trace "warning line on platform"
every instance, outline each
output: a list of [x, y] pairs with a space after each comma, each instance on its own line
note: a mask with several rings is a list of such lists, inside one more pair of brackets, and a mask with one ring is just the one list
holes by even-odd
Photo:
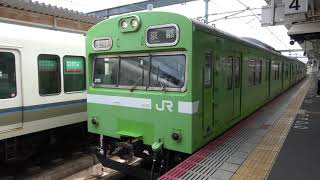
[[309, 79], [300, 83], [282, 95], [278, 97], [257, 111], [228, 131], [216, 139], [175, 167], [159, 178], [161, 180], [182, 179], [186, 180], [190, 179], [215, 180], [238, 179], [263, 179], [267, 176], [272, 164], [280, 149], [296, 115], [310, 85]]
[[266, 179], [273, 165], [275, 160], [278, 155], [291, 127], [303, 101], [309, 89], [310, 85], [310, 79], [308, 79], [305, 85], [301, 86], [298, 94], [290, 103], [288, 107], [279, 120], [274, 124], [272, 126], [269, 132], [262, 139], [258, 144], [256, 148], [250, 154], [236, 173], [232, 178], [234, 180]]

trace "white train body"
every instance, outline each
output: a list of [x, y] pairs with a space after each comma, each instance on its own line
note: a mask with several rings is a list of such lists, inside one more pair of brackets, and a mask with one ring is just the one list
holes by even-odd
[[[10, 29], [0, 34], [0, 140], [32, 133], [86, 121], [86, 100], [85, 77], [85, 58], [85, 49], [84, 36], [45, 30], [37, 30], [33, 28], [27, 28], [23, 27], [20, 30], [14, 29], [19, 26], [8, 25]], [[78, 82], [85, 85], [82, 89], [74, 91], [65, 92], [65, 86], [68, 86], [65, 81], [67, 71], [68, 73], [68, 82], [73, 79], [72, 74], [74, 72], [78, 73], [74, 81], [78, 80], [83, 73], [83, 82]], [[40, 87], [40, 80], [45, 86], [44, 91], [50, 91], [56, 88], [50, 88], [51, 86], [60, 88], [59, 92], [55, 93], [42, 93], [43, 91]], [[64, 62], [65, 58], [69, 58], [71, 65], [75, 65], [76, 69], [70, 70]], [[12, 60], [14, 56], [14, 64], [15, 74], [13, 77], [12, 69]], [[55, 77], [55, 81], [49, 78], [45, 80], [39, 78], [45, 77]], [[1, 29], [8, 26], [4, 24], [0, 24]], [[60, 78], [60, 86], [55, 86], [58, 80]], [[82, 63], [80, 62], [83, 57], [83, 67], [79, 67]], [[12, 83], [15, 79], [16, 87]], [[76, 64], [72, 64], [74, 59]], [[40, 56], [43, 59], [39, 60]], [[60, 77], [57, 76], [60, 72]]]

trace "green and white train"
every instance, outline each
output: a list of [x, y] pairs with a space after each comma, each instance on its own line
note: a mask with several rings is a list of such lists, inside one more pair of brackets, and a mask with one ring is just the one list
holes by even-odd
[[[249, 115], [295, 84], [306, 76], [306, 66], [298, 60], [286, 57], [267, 46], [245, 39], [236, 37], [202, 23], [177, 14], [164, 12], [142, 12], [117, 17], [103, 21], [93, 27], [88, 31], [86, 40], [88, 93], [87, 102], [89, 131], [102, 135], [104, 157], [100, 155], [100, 160], [111, 154], [132, 155], [145, 158], [155, 152], [162, 152], [155, 157], [161, 162], [168, 161], [182, 153], [189, 154], [193, 153]], [[103, 164], [116, 168], [113, 161], [108, 160]], [[125, 168], [129, 172], [128, 167]]]

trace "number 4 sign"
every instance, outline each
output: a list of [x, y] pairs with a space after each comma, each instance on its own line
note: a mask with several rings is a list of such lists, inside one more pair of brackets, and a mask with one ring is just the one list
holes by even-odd
[[306, 13], [308, 10], [308, 0], [286, 0], [284, 1], [285, 3], [285, 14], [291, 14]]

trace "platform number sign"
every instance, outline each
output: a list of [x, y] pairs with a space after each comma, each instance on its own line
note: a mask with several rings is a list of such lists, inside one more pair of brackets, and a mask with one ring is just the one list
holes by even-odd
[[293, 0], [289, 6], [290, 9], [294, 8], [296, 10], [300, 10], [298, 9], [302, 6], [300, 5], [299, 4], [299, 0]]
[[291, 14], [306, 13], [308, 9], [308, 0], [285, 0], [285, 14]]

